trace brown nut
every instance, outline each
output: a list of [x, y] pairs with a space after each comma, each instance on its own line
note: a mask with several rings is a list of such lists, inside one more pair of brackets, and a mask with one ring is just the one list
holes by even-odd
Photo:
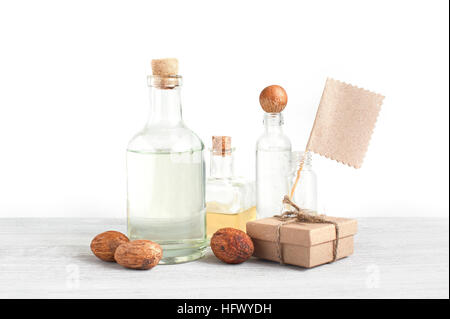
[[90, 247], [95, 256], [104, 261], [114, 261], [114, 254], [118, 246], [129, 241], [128, 237], [121, 233], [116, 231], [106, 231], [94, 237], [94, 238], [91, 242]]
[[244, 232], [240, 230], [232, 228], [222, 228], [215, 232], [211, 239], [210, 245], [213, 252], [216, 257], [226, 263], [233, 264], [238, 264], [243, 262], [249, 259], [252, 255], [254, 251], [254, 246], [252, 241], [250, 237]]
[[114, 257], [117, 263], [127, 268], [136, 269], [146, 270], [152, 268], [158, 264], [162, 257], [162, 249], [160, 245], [154, 242], [147, 240], [134, 240], [127, 243], [120, 245], [116, 250]]
[[277, 85], [272, 85], [265, 88], [261, 93], [259, 98], [260, 104], [264, 111], [268, 113], [279, 113], [283, 111], [287, 104], [288, 99], [286, 91], [281, 86]]

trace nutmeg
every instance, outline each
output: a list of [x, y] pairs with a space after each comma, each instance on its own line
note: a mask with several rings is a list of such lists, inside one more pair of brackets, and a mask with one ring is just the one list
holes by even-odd
[[244, 232], [240, 230], [232, 228], [222, 228], [215, 232], [211, 239], [210, 245], [213, 252], [216, 257], [226, 263], [233, 264], [238, 264], [243, 262], [249, 259], [253, 254], [254, 250], [254, 246], [252, 241], [250, 237]]
[[154, 242], [147, 240], [134, 240], [127, 243], [120, 245], [116, 250], [114, 257], [117, 263], [127, 268], [145, 270], [150, 269], [157, 265], [161, 259], [163, 254], [162, 249], [160, 245]]
[[262, 90], [259, 99], [261, 106], [265, 112], [270, 113], [279, 113], [283, 111], [287, 104], [288, 99], [286, 91], [281, 86], [277, 85], [271, 85]]
[[104, 261], [114, 261], [114, 253], [118, 246], [124, 243], [129, 242], [129, 240], [127, 236], [119, 232], [115, 231], [107, 231], [102, 233], [95, 236], [91, 243], [90, 247], [95, 256]]

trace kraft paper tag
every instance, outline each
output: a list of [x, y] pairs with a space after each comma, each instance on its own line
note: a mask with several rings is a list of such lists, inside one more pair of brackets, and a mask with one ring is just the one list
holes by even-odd
[[384, 97], [383, 96], [355, 86], [329, 78], [327, 79], [315, 120], [308, 143], [307, 150], [312, 151], [318, 154], [356, 168], [360, 168], [367, 150], [369, 143]]

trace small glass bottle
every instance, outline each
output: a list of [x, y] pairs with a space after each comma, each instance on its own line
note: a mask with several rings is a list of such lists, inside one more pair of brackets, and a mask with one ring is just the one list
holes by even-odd
[[256, 151], [256, 181], [257, 203], [257, 212], [258, 218], [270, 217], [281, 212], [283, 208], [283, 200], [284, 196], [289, 194], [290, 187], [291, 155], [291, 143], [288, 137], [282, 131], [283, 117], [281, 113], [266, 113], [264, 116], [264, 124], [265, 128], [264, 132], [257, 142]]
[[207, 181], [206, 192], [207, 220], [207, 235], [209, 239], [219, 228], [230, 227], [246, 231], [246, 223], [256, 218], [254, 182], [248, 180], [241, 177], [234, 177], [234, 162], [233, 154], [235, 149], [231, 148], [231, 137], [225, 136], [213, 136], [210, 163], [210, 176]]
[[302, 159], [304, 162], [299, 181], [295, 189], [292, 199], [295, 204], [301, 208], [308, 209], [313, 211], [317, 211], [317, 178], [315, 173], [312, 169], [312, 156], [310, 152], [307, 152], [304, 160], [303, 157], [304, 152], [296, 151], [292, 153], [292, 160], [291, 183], [291, 189], [294, 184], [297, 177], [297, 173], [302, 161]]
[[164, 251], [161, 263], [170, 264], [198, 259], [204, 255], [206, 247], [205, 167], [203, 154], [204, 146], [200, 138], [185, 125], [182, 118], [180, 90], [182, 77], [177, 74], [178, 64], [175, 59], [152, 60], [153, 76], [147, 77], [150, 90], [150, 109], [148, 122], [143, 129], [132, 138], [127, 147], [127, 200], [128, 234], [130, 239], [147, 239], [159, 243]]

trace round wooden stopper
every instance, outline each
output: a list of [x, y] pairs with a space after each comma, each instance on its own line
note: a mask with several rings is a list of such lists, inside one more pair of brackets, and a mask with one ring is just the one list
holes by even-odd
[[265, 88], [261, 93], [259, 99], [262, 108], [265, 112], [270, 113], [279, 113], [283, 111], [287, 104], [287, 100], [288, 100], [286, 91], [282, 87], [278, 85], [272, 85]]

